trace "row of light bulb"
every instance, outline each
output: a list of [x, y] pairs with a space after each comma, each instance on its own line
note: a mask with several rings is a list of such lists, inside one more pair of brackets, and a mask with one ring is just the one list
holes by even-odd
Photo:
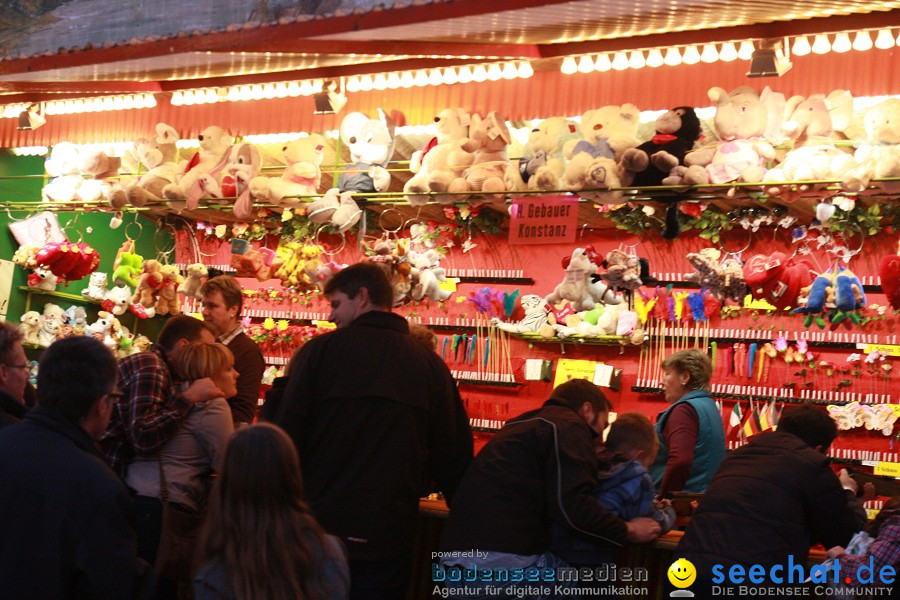
[[742, 41], [739, 48], [732, 42], [721, 44], [721, 48], [717, 49], [716, 44], [705, 44], [700, 50], [695, 44], [684, 48], [672, 47], [666, 49], [665, 54], [658, 48], [647, 50], [636, 50], [628, 52], [622, 51], [612, 54], [584, 55], [577, 59], [571, 56], [565, 58], [560, 71], [565, 74], [600, 72], [612, 70], [638, 69], [647, 66], [655, 68], [665, 65], [674, 66], [682, 64], [710, 63], [718, 61], [730, 62], [738, 59], [750, 60], [755, 47], [751, 41]]
[[457, 69], [452, 67], [413, 71], [383, 73], [350, 77], [347, 82], [347, 91], [351, 92], [419, 87], [490, 81], [509, 80], [520, 78], [530, 78], [534, 73], [532, 66], [527, 60], [517, 62], [493, 63], [488, 65], [480, 64], [473, 67], [463, 66]]
[[214, 103], [222, 101], [229, 101], [233, 102], [304, 96], [308, 96], [320, 92], [323, 85], [323, 80], [305, 80], [297, 81], [233, 86], [224, 88], [208, 88], [193, 90], [178, 91], [174, 92], [171, 98], [171, 105], [176, 106]]
[[796, 37], [791, 47], [791, 52], [797, 56], [803, 56], [811, 53], [818, 54], [825, 54], [829, 52], [845, 53], [851, 50], [864, 51], [874, 48], [887, 49], [900, 45], [900, 34], [895, 38], [890, 29], [882, 29], [877, 32], [873, 43], [871, 31], [857, 31], [851, 43], [849, 32], [835, 33], [833, 43], [826, 34], [815, 35], [811, 44], [807, 36]]
[[[96, 97], [67, 100], [57, 100], [44, 102], [44, 114], [49, 115], [57, 115], [147, 108], [154, 108], [157, 104], [154, 94], [138, 94]], [[0, 117], [5, 118], [17, 118], [21, 112], [27, 109], [31, 105], [19, 103], [5, 106]]]

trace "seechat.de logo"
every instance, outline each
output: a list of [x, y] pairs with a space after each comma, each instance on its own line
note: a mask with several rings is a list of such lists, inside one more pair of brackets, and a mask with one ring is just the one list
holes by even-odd
[[670, 597], [693, 597], [693, 593], [686, 589], [694, 583], [697, 575], [697, 571], [694, 565], [689, 561], [683, 558], [680, 558], [672, 563], [667, 572], [668, 579], [673, 586], [679, 589], [670, 593]]

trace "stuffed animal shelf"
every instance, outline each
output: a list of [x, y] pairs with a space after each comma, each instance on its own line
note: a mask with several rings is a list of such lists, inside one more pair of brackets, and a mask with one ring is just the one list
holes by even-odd
[[626, 149], [622, 156], [622, 171], [626, 174], [625, 185], [637, 187], [660, 186], [664, 180], [675, 167], [683, 164], [685, 155], [692, 150], [701, 133], [700, 121], [692, 107], [682, 106], [670, 109], [658, 117], [655, 122], [655, 134], [650, 140], [634, 148]]
[[[142, 138], [134, 141], [132, 153], [139, 166], [139, 174], [126, 185], [126, 199], [132, 206], [139, 207], [146, 205], [148, 201], [158, 201], [163, 199], [166, 186], [175, 184], [177, 177], [177, 149], [178, 133], [173, 127], [160, 122], [155, 129], [156, 135], [151, 139]], [[113, 208], [123, 208], [114, 204]]]
[[[469, 191], [462, 174], [473, 163], [474, 157], [464, 146], [469, 143], [470, 113], [460, 108], [455, 109], [449, 108], [441, 111], [435, 118], [437, 137], [430, 141], [423, 150], [413, 154], [410, 161], [410, 169], [414, 174], [403, 187], [409, 203], [416, 205], [426, 204], [431, 198], [430, 192], [440, 193], [434, 198], [438, 203], [449, 204], [458, 200], [453, 194]], [[439, 194], [450, 191], [451, 194]]]
[[[864, 116], [864, 127], [867, 139], [857, 141], [857, 148], [847, 170], [843, 174], [841, 187], [845, 192], [859, 193], [864, 192], [869, 186], [872, 179], [900, 177], [900, 98], [890, 98], [868, 109]], [[882, 191], [897, 192], [900, 188], [900, 182], [880, 182], [878, 186]]]
[[163, 194], [175, 208], [183, 206], [190, 210], [196, 209], [201, 198], [206, 197], [221, 197], [221, 181], [224, 176], [230, 149], [233, 142], [231, 135], [219, 126], [208, 126], [197, 137], [200, 148], [189, 160], [179, 165], [179, 177], [177, 181], [164, 187]]
[[[261, 159], [259, 151], [253, 144], [243, 142], [232, 146], [229, 153], [224, 175], [222, 179], [220, 193], [222, 197], [235, 198], [233, 213], [236, 218], [246, 221], [251, 220], [254, 216], [252, 195], [250, 191], [250, 182], [259, 174], [261, 167]], [[215, 193], [211, 194], [215, 198]]]
[[491, 319], [491, 325], [508, 332], [513, 333], [520, 333], [541, 332], [543, 327], [548, 324], [548, 307], [545, 300], [539, 296], [534, 294], [529, 294], [521, 297], [520, 303], [526, 315], [520, 321], [513, 323], [506, 323], [495, 317]]
[[[470, 191], [483, 194], [483, 198], [490, 202], [502, 202], [505, 196], [506, 184], [504, 179], [508, 165], [507, 148], [511, 140], [510, 133], [505, 121], [495, 112], [491, 112], [483, 119], [476, 115], [472, 117], [469, 140], [462, 148], [473, 153], [472, 164], [464, 173], [465, 187]], [[462, 195], [459, 200], [466, 199]]]
[[688, 261], [697, 271], [685, 275], [684, 280], [707, 288], [717, 300], [722, 301], [728, 299], [741, 303], [747, 294], [747, 284], [744, 278], [742, 263], [733, 258], [726, 258], [722, 261], [722, 253], [716, 248], [705, 248], [696, 253], [690, 253], [686, 256]]
[[339, 232], [345, 231], [360, 221], [362, 211], [354, 199], [354, 194], [362, 197], [366, 193], [383, 192], [389, 189], [391, 178], [386, 168], [394, 152], [395, 142], [395, 126], [393, 120], [383, 110], [378, 109], [379, 119], [372, 119], [361, 113], [349, 113], [342, 120], [340, 130], [341, 141], [349, 148], [351, 162], [338, 178], [338, 187], [329, 189], [322, 198], [313, 202], [308, 208], [310, 221], [317, 223], [328, 223]]
[[256, 200], [287, 208], [294, 208], [308, 201], [306, 197], [317, 196], [321, 178], [321, 166], [326, 145], [325, 139], [316, 133], [292, 141], [285, 145], [282, 150], [286, 164], [280, 177], [257, 176], [250, 180], [250, 195]]
[[505, 179], [507, 190], [512, 192], [532, 190], [557, 191], [563, 189], [562, 180], [566, 165], [563, 149], [566, 142], [576, 137], [577, 124], [562, 117], [551, 117], [538, 124], [530, 133], [525, 148], [525, 156], [519, 160], [518, 165], [509, 165], [506, 170]]

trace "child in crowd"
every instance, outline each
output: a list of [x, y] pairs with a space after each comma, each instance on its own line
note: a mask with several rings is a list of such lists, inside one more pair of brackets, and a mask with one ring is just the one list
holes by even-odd
[[[659, 523], [663, 534], [673, 527], [676, 515], [670, 503], [659, 504], [655, 502], [656, 491], [647, 469], [654, 460], [658, 450], [658, 439], [652, 425], [646, 416], [636, 413], [623, 413], [611, 424], [604, 448], [599, 454], [600, 470], [598, 483], [594, 490], [595, 498], [604, 508], [626, 521], [639, 517], [650, 517]], [[560, 527], [554, 526], [552, 552], [574, 566], [586, 566], [615, 561], [615, 550], [602, 548], [574, 537]]]
[[860, 585], [857, 573], [861, 566], [865, 566], [867, 571], [872, 567], [867, 576], [874, 576], [873, 581], [878, 581], [877, 574], [881, 572], [881, 568], [886, 565], [896, 567], [900, 561], [900, 496], [894, 496], [885, 503], [875, 518], [866, 526], [866, 533], [873, 539], [864, 552], [860, 554], [846, 554], [844, 547], [836, 546], [828, 550], [828, 558], [837, 558], [840, 563], [840, 575], [855, 586]]

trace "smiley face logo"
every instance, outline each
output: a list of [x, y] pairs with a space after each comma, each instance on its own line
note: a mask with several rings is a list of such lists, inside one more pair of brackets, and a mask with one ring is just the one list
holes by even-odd
[[691, 562], [683, 558], [681, 558], [672, 563], [667, 572], [668, 578], [671, 584], [677, 588], [686, 588], [694, 583], [697, 574], [696, 569]]

